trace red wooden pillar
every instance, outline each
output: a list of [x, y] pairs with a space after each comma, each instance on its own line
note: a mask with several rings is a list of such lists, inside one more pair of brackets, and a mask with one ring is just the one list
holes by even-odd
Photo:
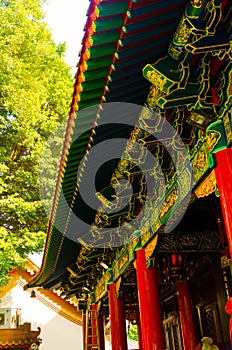
[[104, 327], [104, 319], [103, 315], [99, 315], [98, 318], [98, 328], [99, 340], [100, 348], [101, 350], [105, 350], [105, 344]]
[[113, 283], [109, 285], [109, 298], [110, 316], [111, 338], [112, 346], [112, 350], [127, 350], [127, 341], [126, 328], [125, 315], [124, 302], [122, 297], [118, 297], [116, 291], [116, 287], [115, 283]]
[[182, 334], [182, 338], [183, 342], [184, 350], [192, 350], [195, 348], [196, 344], [195, 334], [192, 316], [192, 312], [190, 300], [188, 283], [186, 282], [176, 282], [176, 287], [178, 303], [180, 319]]
[[228, 242], [229, 249], [230, 253], [230, 257], [232, 258], [232, 149], [229, 148], [221, 150], [216, 153], [216, 166], [215, 171], [217, 184], [219, 192], [222, 211]]
[[230, 316], [229, 331], [230, 337], [230, 341], [232, 345], [232, 297], [230, 298], [229, 298], [225, 306], [225, 310]]
[[164, 350], [165, 348], [162, 319], [157, 276], [155, 267], [149, 268], [146, 267], [146, 258], [144, 249], [141, 249], [136, 252], [136, 268], [138, 291], [139, 302], [140, 308], [140, 319], [142, 331], [143, 350]]

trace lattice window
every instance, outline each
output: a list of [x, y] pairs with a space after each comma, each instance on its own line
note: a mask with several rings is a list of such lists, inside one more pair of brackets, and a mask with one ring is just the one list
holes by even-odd
[[164, 331], [165, 336], [166, 348], [170, 350], [183, 350], [181, 336], [180, 337], [181, 332], [180, 328], [179, 319], [176, 313], [169, 315], [168, 318], [163, 321]]
[[205, 311], [206, 323], [207, 323], [208, 335], [209, 336], [214, 339], [217, 339], [217, 332], [215, 322], [215, 311], [214, 309], [210, 309]]
[[169, 349], [172, 350], [173, 350], [173, 347], [172, 342], [173, 344], [172, 339], [172, 330], [170, 326], [169, 325], [167, 330], [168, 336], [168, 341]]
[[174, 349], [179, 349], [179, 347], [180, 337], [178, 332], [180, 331], [179, 328], [180, 327], [175, 324], [173, 324], [173, 337], [174, 345]]
[[203, 318], [204, 332], [206, 332], [205, 336], [208, 336], [214, 339], [214, 341], [218, 342], [222, 342], [222, 336], [220, 318], [218, 310], [217, 305], [216, 303], [213, 303], [209, 305], [204, 307], [203, 312]]

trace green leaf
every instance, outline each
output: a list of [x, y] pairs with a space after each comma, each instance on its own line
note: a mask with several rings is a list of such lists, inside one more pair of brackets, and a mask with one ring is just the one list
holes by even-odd
[[[0, 0], [0, 55], [1, 59], [0, 72], [0, 214], [0, 285], [6, 283], [8, 273], [12, 268], [24, 266], [26, 254], [33, 252], [39, 252], [43, 248], [47, 226], [47, 215], [43, 207], [40, 197], [38, 181], [38, 176], [41, 155], [48, 138], [65, 118], [68, 114], [72, 84], [70, 69], [63, 60], [65, 49], [65, 42], [57, 46], [52, 39], [51, 33], [44, 20], [44, 14], [42, 10], [43, 0]], [[55, 179], [53, 160], [53, 153], [47, 156], [47, 170]], [[49, 189], [56, 184], [49, 183]], [[43, 185], [46, 186], [46, 178]]]

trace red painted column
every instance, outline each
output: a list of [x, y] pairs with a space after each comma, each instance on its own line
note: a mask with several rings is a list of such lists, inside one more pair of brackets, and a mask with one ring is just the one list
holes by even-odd
[[112, 350], [127, 350], [127, 343], [126, 328], [125, 315], [124, 302], [122, 297], [117, 297], [116, 288], [116, 287], [115, 283], [113, 283], [109, 285], [109, 296], [110, 316], [111, 338], [112, 346]]
[[230, 316], [229, 329], [230, 339], [231, 345], [232, 343], [232, 297], [230, 298], [229, 298], [225, 306], [225, 310]]
[[230, 253], [230, 257], [232, 258], [232, 149], [228, 148], [229, 149], [224, 149], [219, 151], [215, 154], [216, 156], [216, 166], [215, 171], [217, 184], [219, 192], [222, 211], [228, 242], [229, 249]]
[[195, 348], [196, 344], [195, 334], [192, 316], [192, 312], [190, 300], [188, 283], [186, 282], [176, 282], [176, 287], [178, 303], [180, 319], [182, 334], [182, 338], [183, 342], [184, 350], [192, 350]]
[[149, 268], [146, 267], [146, 258], [144, 249], [139, 249], [141, 250], [136, 251], [136, 268], [138, 291], [139, 302], [140, 308], [140, 319], [142, 331], [143, 350], [164, 350], [165, 348], [162, 319], [161, 311], [161, 307], [159, 295], [158, 281], [155, 267]]
[[99, 315], [98, 318], [98, 328], [99, 338], [100, 348], [101, 350], [105, 350], [105, 343], [104, 326], [104, 319], [103, 315]]

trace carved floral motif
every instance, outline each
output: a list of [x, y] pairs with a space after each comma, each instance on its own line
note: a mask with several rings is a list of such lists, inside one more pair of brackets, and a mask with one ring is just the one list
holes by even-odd
[[176, 186], [172, 191], [166, 198], [163, 205], [160, 215], [161, 219], [164, 218], [174, 205], [178, 199], [178, 190]]
[[221, 133], [219, 131], [215, 130], [209, 130], [206, 135], [206, 145], [207, 153], [209, 154], [213, 151], [215, 147], [218, 143], [221, 137]]
[[157, 70], [153, 69], [154, 70], [148, 70], [146, 74], [147, 79], [155, 86], [157, 90], [162, 91], [164, 86], [167, 81], [165, 77], [160, 74]]
[[214, 192], [216, 189], [216, 184], [217, 186], [216, 180], [215, 173], [216, 172], [212, 171], [209, 176], [205, 179], [195, 191], [196, 196], [199, 198], [207, 196]]
[[121, 258], [119, 261], [119, 269], [122, 270], [129, 261], [129, 255], [127, 251]]
[[189, 38], [190, 34], [190, 30], [188, 26], [187, 26], [185, 22], [186, 20], [185, 16], [183, 16], [179, 24], [177, 29], [173, 40], [175, 44], [183, 46], [186, 44]]
[[203, 4], [204, 0], [191, 0], [191, 5], [195, 8], [200, 8]]
[[154, 238], [149, 242], [145, 248], [145, 251], [146, 259], [149, 259], [151, 257], [154, 252], [157, 245], [158, 239], [158, 234], [156, 234]]

